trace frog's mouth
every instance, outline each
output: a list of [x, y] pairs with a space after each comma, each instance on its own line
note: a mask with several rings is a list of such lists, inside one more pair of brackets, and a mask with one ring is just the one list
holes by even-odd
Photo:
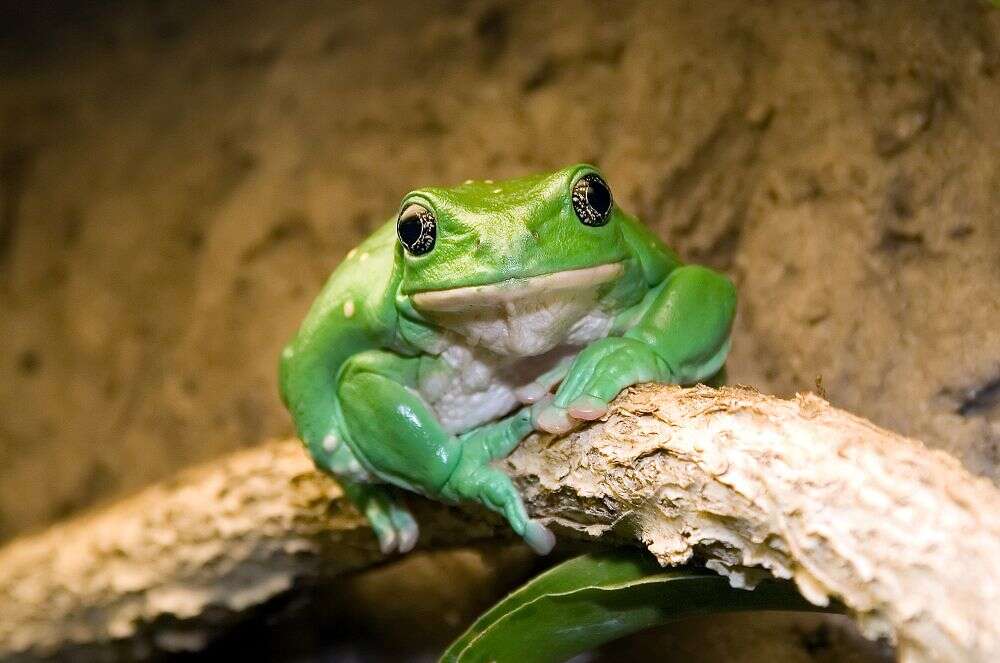
[[520, 301], [558, 293], [593, 291], [599, 286], [615, 280], [625, 272], [622, 263], [616, 262], [584, 268], [563, 271], [523, 278], [513, 278], [489, 284], [415, 293], [411, 297], [413, 304], [420, 310], [448, 313], [456, 313], [475, 308], [501, 308]]

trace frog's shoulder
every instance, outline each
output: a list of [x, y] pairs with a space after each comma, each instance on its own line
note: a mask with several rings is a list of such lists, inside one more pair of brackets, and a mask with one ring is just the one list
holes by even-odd
[[392, 304], [401, 274], [401, 268], [394, 219], [382, 225], [371, 235], [347, 254], [334, 275], [342, 282], [344, 289], [352, 292], [359, 301], [370, 308], [380, 308]]
[[644, 276], [650, 285], [661, 282], [669, 273], [682, 264], [677, 254], [664, 243], [655, 233], [636, 218], [626, 215], [622, 218], [622, 233], [625, 241], [633, 254], [638, 260], [642, 268]]

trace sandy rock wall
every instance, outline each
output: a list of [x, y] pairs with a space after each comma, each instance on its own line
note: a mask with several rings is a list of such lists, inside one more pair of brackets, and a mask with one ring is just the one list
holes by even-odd
[[342, 256], [389, 215], [403, 193], [417, 185], [509, 176], [587, 159], [603, 167], [619, 202], [642, 217], [688, 259], [727, 270], [743, 296], [729, 377], [780, 394], [821, 385], [833, 403], [952, 452], [977, 473], [1000, 479], [1000, 122], [1000, 13], [977, 1], [675, 2], [601, 2], [574, 6], [532, 2], [342, 3], [107, 3], [94, 9], [8, 19], [0, 36], [0, 425], [0, 534], [7, 536], [149, 482], [185, 465], [291, 429], [275, 391], [275, 360], [326, 275]]

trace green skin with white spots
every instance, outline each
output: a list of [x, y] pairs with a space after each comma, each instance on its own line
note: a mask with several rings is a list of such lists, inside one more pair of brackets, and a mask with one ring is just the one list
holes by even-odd
[[[574, 207], [571, 193], [581, 177], [598, 173], [592, 166], [576, 165], [555, 172], [500, 182], [469, 182], [454, 188], [423, 188], [406, 195], [399, 210], [416, 203], [434, 214], [437, 238], [431, 251], [414, 256], [400, 244], [394, 218], [349, 254], [329, 279], [279, 363], [281, 396], [318, 467], [338, 477], [348, 495], [368, 518], [385, 552], [410, 550], [417, 540], [417, 524], [386, 483], [448, 502], [474, 500], [505, 516], [512, 528], [540, 553], [548, 552], [555, 540], [541, 523], [529, 518], [515, 486], [492, 462], [506, 456], [533, 430], [565, 433], [584, 420], [601, 417], [619, 391], [638, 382], [691, 383], [708, 379], [720, 371], [728, 351], [736, 297], [729, 279], [704, 267], [686, 265], [638, 220], [613, 205], [604, 225], [584, 225]], [[516, 391], [520, 401], [490, 420], [465, 429], [458, 422], [447, 423], [431, 401], [429, 385], [454, 377], [461, 368], [447, 358], [447, 348], [466, 347], [496, 365], [513, 362], [546, 367], [540, 374], [527, 377]], [[510, 335], [513, 352], [479, 347], [488, 343], [470, 333], [468, 320], [486, 320], [486, 327]], [[470, 390], [493, 396], [464, 401], [460, 414], [510, 397], [496, 372], [497, 385], [477, 384]], [[583, 331], [581, 300], [597, 321], [589, 338]], [[544, 309], [541, 324], [518, 316], [519, 310]], [[562, 362], [543, 363], [557, 345], [563, 348]]]

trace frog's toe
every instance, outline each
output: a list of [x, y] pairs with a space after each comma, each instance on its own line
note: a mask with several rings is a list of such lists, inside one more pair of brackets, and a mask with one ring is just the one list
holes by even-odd
[[529, 405], [540, 401], [550, 395], [551, 390], [564, 379], [573, 362], [573, 357], [564, 357], [552, 368], [544, 373], [528, 384], [522, 386], [515, 390], [515, 396], [522, 404]]
[[404, 553], [410, 551], [416, 544], [420, 532], [416, 521], [406, 507], [397, 501], [379, 486], [365, 486], [363, 511], [378, 541], [380, 550], [385, 556], [397, 552]]
[[537, 402], [546, 396], [550, 392], [545, 386], [537, 382], [532, 382], [515, 390], [515, 397], [523, 404], [529, 405]]
[[533, 424], [536, 429], [555, 434], [568, 433], [576, 424], [564, 408], [553, 405], [553, 399], [552, 395], [547, 395], [532, 407]]
[[589, 396], [581, 396], [568, 406], [567, 411], [570, 416], [577, 419], [590, 421], [599, 419], [607, 413], [608, 407], [607, 403], [595, 397]]
[[554, 434], [561, 434], [569, 432], [574, 426], [573, 421], [565, 409], [551, 406], [541, 412], [538, 417], [536, 424], [539, 429]]
[[415, 546], [419, 538], [419, 527], [416, 521], [410, 513], [403, 509], [398, 509], [393, 513], [392, 517], [396, 532], [398, 551], [402, 553], [410, 552]]
[[380, 552], [384, 555], [389, 555], [396, 552], [399, 537], [394, 527], [390, 525], [377, 525], [372, 522], [372, 527], [379, 543]]
[[526, 525], [523, 537], [525, 541], [532, 550], [541, 555], [547, 555], [554, 547], [556, 543], [556, 539], [554, 534], [537, 520], [530, 520]]

